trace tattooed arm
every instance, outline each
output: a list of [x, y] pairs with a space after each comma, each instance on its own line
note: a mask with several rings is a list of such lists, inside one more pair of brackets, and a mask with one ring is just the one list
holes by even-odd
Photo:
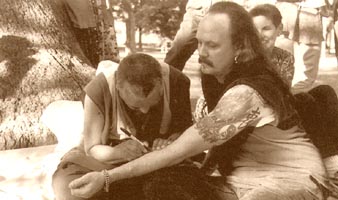
[[[180, 137], [171, 144], [161, 150], [151, 152], [137, 159], [127, 163], [121, 166], [108, 171], [111, 182], [142, 175], [166, 167], [179, 163], [185, 159], [202, 152], [216, 145], [219, 145], [227, 141], [248, 126], [254, 126], [262, 119], [263, 115], [270, 114], [266, 110], [272, 111], [266, 108], [264, 103], [260, 96], [251, 87], [244, 85], [238, 85], [227, 91], [223, 96], [213, 111], [196, 124], [187, 129]], [[77, 188], [76, 186], [80, 186], [89, 185], [89, 183], [97, 174], [92, 174], [90, 173], [72, 182], [70, 185], [73, 195], [82, 194], [81, 188]], [[99, 172], [92, 172], [95, 173], [101, 173]]]

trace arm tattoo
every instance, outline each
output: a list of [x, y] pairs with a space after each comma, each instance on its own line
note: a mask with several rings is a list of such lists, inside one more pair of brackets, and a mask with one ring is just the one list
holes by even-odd
[[248, 113], [244, 119], [237, 119], [230, 123], [226, 123], [226, 121], [224, 120], [219, 120], [215, 119], [215, 117], [206, 118], [206, 120], [202, 120], [201, 122], [196, 124], [196, 128], [199, 129], [199, 133], [203, 138], [206, 141], [212, 143], [219, 142], [220, 140], [227, 141], [237, 134], [239, 132], [248, 126], [256, 119], [257, 119], [260, 114], [260, 111], [258, 106], [257, 108]]
[[254, 125], [259, 118], [261, 114], [261, 100], [259, 95], [251, 87], [245, 86], [233, 88], [228, 91], [221, 99], [218, 104], [213, 111], [206, 116], [197, 123], [196, 122], [195, 128], [199, 130], [199, 133], [206, 142], [213, 143], [222, 143], [229, 140], [246, 127]]
[[249, 124], [258, 117], [260, 113], [259, 108], [258, 106], [256, 109], [257, 110], [251, 110], [251, 111], [241, 123], [240, 123], [238, 128], [241, 129], [243, 129], [249, 125], [247, 124]]
[[211, 117], [209, 118], [205, 118], [198, 123], [196, 124], [196, 128], [199, 129], [199, 133], [203, 138], [206, 141], [212, 143], [214, 143], [220, 140], [225, 139], [230, 136], [235, 134], [237, 129], [235, 125], [233, 124], [229, 124], [228, 129], [222, 132], [219, 131], [223, 128], [225, 122], [222, 120], [223, 121], [218, 121], [215, 117]]

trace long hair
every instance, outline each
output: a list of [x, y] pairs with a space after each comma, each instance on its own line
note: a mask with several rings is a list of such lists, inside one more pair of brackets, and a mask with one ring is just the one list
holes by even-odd
[[162, 80], [162, 72], [160, 63], [153, 57], [149, 55], [141, 53], [135, 53], [125, 57], [120, 63], [117, 72], [117, 84], [123, 84], [124, 81], [126, 81], [130, 84], [142, 88], [143, 94], [146, 96], [151, 92], [158, 81]]
[[231, 41], [234, 47], [240, 50], [237, 60], [239, 66], [237, 67], [242, 67], [244, 69], [236, 69], [239, 71], [245, 71], [249, 70], [255, 72], [256, 74], [262, 72], [262, 70], [266, 70], [276, 78], [284, 90], [289, 90], [289, 87], [283, 81], [272, 66], [270, 59], [266, 57], [266, 52], [262, 44], [257, 30], [249, 13], [241, 6], [236, 3], [232, 2], [219, 2], [212, 5], [209, 10], [208, 14], [224, 14], [228, 16], [230, 20]]
[[[230, 73], [226, 75], [223, 88], [237, 79], [255, 77], [263, 75], [268, 75], [273, 78], [276, 86], [275, 88], [279, 88], [279, 91], [272, 91], [268, 90], [263, 92], [273, 96], [278, 96], [274, 94], [281, 93], [287, 95], [291, 95], [289, 86], [285, 83], [272, 66], [271, 61], [267, 58], [265, 49], [263, 47], [257, 30], [249, 13], [241, 6], [232, 2], [219, 2], [212, 5], [209, 10], [208, 15], [217, 14], [223, 14], [230, 18], [230, 35], [233, 46], [240, 51], [239, 55]], [[207, 90], [209, 89], [203, 89], [207, 91], [205, 93], [206, 100], [210, 92], [212, 97], [209, 101], [212, 108], [218, 101], [221, 96], [213, 95], [215, 89]], [[271, 102], [271, 104], [277, 111], [279, 114], [279, 103]], [[269, 102], [271, 99], [265, 99]]]
[[239, 62], [245, 62], [250, 61], [258, 57], [264, 57], [265, 55], [264, 50], [259, 37], [256, 29], [254, 25], [251, 17], [245, 9], [241, 6], [235, 3], [231, 2], [219, 2], [212, 5], [209, 10], [208, 14], [225, 14], [229, 17], [230, 21], [231, 39], [233, 44], [235, 48], [240, 49], [240, 54], [237, 60]]

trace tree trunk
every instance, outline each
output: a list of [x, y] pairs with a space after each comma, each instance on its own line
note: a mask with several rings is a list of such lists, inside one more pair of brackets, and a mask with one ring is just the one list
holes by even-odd
[[140, 26], [138, 29], [139, 32], [138, 37], [138, 45], [139, 51], [142, 51], [143, 49], [143, 45], [142, 36], [143, 32], [142, 34], [142, 29]]
[[127, 16], [125, 21], [126, 25], [126, 48], [127, 48], [129, 53], [134, 53], [137, 51], [136, 48], [136, 43], [135, 36], [136, 30], [135, 32], [136, 24], [135, 15], [131, 5], [130, 2], [126, 1], [122, 1], [125, 12], [126, 10]]
[[130, 12], [128, 13], [129, 17], [128, 21], [129, 25], [129, 30], [127, 30], [129, 41], [128, 40], [129, 48], [130, 48], [132, 53], [136, 52], [137, 51], [136, 48], [136, 43], [135, 36], [136, 32], [135, 27], [136, 29], [136, 23], [135, 16], [134, 12]]
[[0, 0], [0, 47], [0, 150], [44, 145], [56, 143], [56, 137], [39, 121], [43, 110], [48, 104], [56, 100], [79, 100], [84, 86], [89, 82], [94, 75], [94, 69], [88, 65], [88, 59], [86, 59], [76, 40], [72, 31], [71, 24], [63, 6], [62, 0]]

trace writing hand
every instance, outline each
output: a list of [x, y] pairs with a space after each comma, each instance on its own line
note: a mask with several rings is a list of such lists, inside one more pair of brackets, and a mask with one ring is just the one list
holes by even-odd
[[89, 198], [91, 197], [102, 189], [104, 185], [105, 180], [104, 176], [102, 172], [90, 172], [79, 178], [72, 181], [69, 185], [70, 190], [72, 195], [77, 196], [83, 198]]
[[146, 148], [136, 141], [132, 140], [127, 140], [114, 147], [115, 148], [120, 152], [122, 158], [126, 160], [126, 161], [130, 161], [135, 159], [139, 157], [148, 152]]

